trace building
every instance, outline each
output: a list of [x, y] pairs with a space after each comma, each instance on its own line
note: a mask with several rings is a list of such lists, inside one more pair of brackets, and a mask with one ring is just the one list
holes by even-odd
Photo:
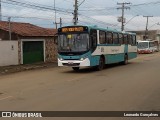
[[[149, 30], [147, 33], [147, 39], [156, 40], [158, 40], [160, 43], [160, 30]], [[145, 30], [141, 30], [143, 31], [131, 31], [134, 32], [137, 34], [137, 40], [145, 40]]]
[[[18, 46], [18, 64], [28, 64], [38, 62], [52, 62], [57, 60], [57, 47], [55, 43], [56, 39], [55, 33], [56, 35], [57, 31], [56, 29], [51, 29], [39, 27], [29, 23], [11, 22], [4, 21], [0, 21], [0, 38], [1, 42], [0, 44], [2, 45], [1, 43], [7, 42], [6, 45], [7, 43], [6, 47], [9, 43], [10, 42], [17, 42]], [[12, 51], [14, 47], [13, 45], [12, 45], [11, 46]], [[3, 48], [3, 50], [0, 49], [0, 51], [2, 51], [4, 51], [5, 48]], [[2, 55], [4, 52], [0, 52]], [[8, 48], [10, 47], [9, 45]], [[6, 54], [5, 56], [7, 56]]]

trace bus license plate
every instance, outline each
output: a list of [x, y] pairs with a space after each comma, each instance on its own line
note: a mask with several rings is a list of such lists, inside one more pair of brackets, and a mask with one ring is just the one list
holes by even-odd
[[68, 62], [69, 65], [72, 65], [74, 63], [72, 62]]

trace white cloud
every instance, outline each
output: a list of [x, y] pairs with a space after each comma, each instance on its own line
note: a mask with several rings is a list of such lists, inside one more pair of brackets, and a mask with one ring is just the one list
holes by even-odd
[[[79, 10], [93, 9], [92, 11], [79, 12], [80, 16], [79, 17], [79, 23], [82, 24], [96, 24], [101, 26], [105, 25], [101, 23], [104, 22], [117, 25], [117, 29], [121, 27], [121, 24], [117, 22], [117, 17], [122, 15], [121, 14], [121, 10], [116, 10], [117, 4], [117, 2], [121, 2], [124, 0], [91, 0], [87, 0], [80, 6]], [[155, 16], [153, 18], [149, 18], [149, 27], [152, 26], [150, 29], [159, 29], [160, 26], [154, 24], [160, 22], [160, 15], [159, 11], [160, 11], [159, 4], [155, 4], [150, 6], [133, 7], [132, 6], [130, 10], [125, 11], [125, 15], [126, 21], [131, 20], [129, 19], [134, 18], [124, 27], [126, 28], [136, 30], [141, 29], [145, 29], [146, 23], [146, 18], [143, 17], [143, 15], [151, 15]], [[55, 18], [54, 17], [54, 11], [47, 11], [35, 10], [23, 7], [14, 6], [12, 5], [8, 5], [3, 3], [2, 6], [2, 13], [3, 15], [16, 16], [35, 17], [44, 18], [44, 20], [38, 20], [40, 24], [53, 24]], [[74, 0], [56, 0], [56, 7], [62, 8], [65, 9], [69, 9], [73, 10], [73, 8]], [[73, 16], [70, 12], [70, 14], [63, 14], [58, 12], [57, 15], [57, 21], [59, 21], [59, 18], [62, 17], [64, 24], [64, 25], [71, 24]], [[54, 6], [54, 0], [24, 0], [32, 3], [36, 3], [51, 6], [55, 7]], [[133, 4], [137, 4], [147, 2], [154, 2], [151, 0], [128, 0], [125, 2], [130, 2]], [[26, 19], [14, 19], [20, 21], [24, 21], [34, 23], [36, 23], [36, 20]], [[115, 9], [107, 10], [109, 9], [106, 9], [111, 7], [115, 7]], [[103, 11], [99, 11], [93, 10], [96, 9], [103, 9]], [[137, 17], [133, 18], [136, 14], [142, 15]], [[93, 20], [89, 18], [97, 19], [97, 22]], [[80, 15], [84, 15], [88, 17], [83, 17]], [[79, 3], [83, 2], [81, 1], [83, 0], [79, 0]], [[50, 21], [48, 20], [46, 19], [50, 19]], [[98, 22], [98, 21], [102, 21], [100, 22]]]

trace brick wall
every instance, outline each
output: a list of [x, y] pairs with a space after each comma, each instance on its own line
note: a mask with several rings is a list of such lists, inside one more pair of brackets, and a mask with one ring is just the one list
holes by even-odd
[[21, 64], [21, 40], [18, 40], [18, 63]]
[[[45, 56], [46, 62], [57, 62], [57, 45], [55, 43], [54, 38], [45, 38]], [[21, 52], [24, 52], [22, 51], [21, 50], [21, 40], [18, 40], [18, 61], [20, 65], [21, 63]]]
[[46, 49], [45, 47], [46, 51], [45, 49], [46, 55], [46, 62], [56, 62], [57, 60], [57, 45], [55, 43], [54, 39], [50, 38], [46, 39], [45, 41]]

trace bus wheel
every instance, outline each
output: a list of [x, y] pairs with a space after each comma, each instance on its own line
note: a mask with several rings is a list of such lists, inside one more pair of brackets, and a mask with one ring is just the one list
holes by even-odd
[[128, 63], [128, 56], [126, 54], [124, 57], [123, 65], [127, 65]]
[[75, 71], [78, 71], [79, 69], [79, 67], [73, 67], [71, 68]]
[[103, 57], [101, 57], [99, 61], [99, 65], [97, 67], [98, 72], [99, 71], [103, 69], [105, 64], [105, 61]]

